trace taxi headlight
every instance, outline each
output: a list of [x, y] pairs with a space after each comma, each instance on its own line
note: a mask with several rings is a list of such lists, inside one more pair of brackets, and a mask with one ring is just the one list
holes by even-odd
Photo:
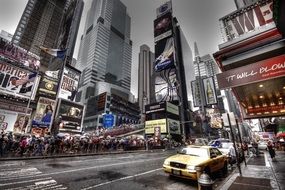
[[187, 165], [187, 170], [190, 172], [196, 172], [195, 167], [196, 166], [191, 165]]
[[202, 167], [200, 166], [196, 166], [195, 169], [197, 171], [201, 171], [202, 169]]
[[169, 166], [170, 165], [170, 161], [166, 160], [165, 160], [163, 165]]

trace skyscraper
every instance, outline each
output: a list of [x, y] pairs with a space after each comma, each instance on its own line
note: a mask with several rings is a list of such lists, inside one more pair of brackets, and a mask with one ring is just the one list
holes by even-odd
[[198, 76], [205, 77], [213, 76], [214, 78], [216, 88], [218, 87], [217, 78], [216, 80], [216, 75], [219, 71], [218, 65], [216, 63], [212, 56], [208, 54], [200, 57], [198, 49], [196, 42], [194, 44], [194, 56], [195, 54], [194, 66], [195, 76], [198, 77]]
[[[40, 56], [41, 58], [42, 71], [46, 70], [48, 66], [51, 56], [40, 50], [38, 46], [42, 46], [50, 48], [60, 48], [59, 45], [65, 45], [61, 48], [70, 48], [69, 53], [74, 51], [71, 47], [75, 45], [75, 40], [78, 28], [83, 7], [83, 0], [29, 0], [27, 4], [20, 20], [17, 27], [13, 37], [12, 42], [27, 50]], [[77, 14], [72, 14], [76, 11], [74, 7], [71, 12], [70, 6], [71, 8], [74, 4], [76, 8], [79, 3]], [[63, 41], [66, 44], [62, 44]], [[77, 17], [75, 19], [74, 15]], [[74, 33], [71, 35], [69, 34]]]
[[142, 45], [141, 47], [140, 45], [139, 59], [139, 63], [138, 82], [138, 100], [141, 112], [142, 113], [144, 113], [144, 105], [149, 104], [150, 104], [151, 100], [151, 99], [155, 98], [154, 95], [154, 85], [152, 85], [152, 81], [151, 81], [154, 69], [153, 67], [154, 59], [154, 53], [150, 51], [150, 48], [146, 45]]
[[94, 0], [89, 11], [88, 10], [85, 26], [84, 33], [81, 38], [81, 40], [76, 67], [82, 71], [79, 93], [76, 98], [84, 104], [90, 96], [95, 95], [94, 92], [96, 82], [102, 81], [119, 86], [129, 91], [130, 90], [131, 66], [132, 42], [130, 39], [130, 23], [131, 19], [127, 13], [127, 8], [120, 0]]

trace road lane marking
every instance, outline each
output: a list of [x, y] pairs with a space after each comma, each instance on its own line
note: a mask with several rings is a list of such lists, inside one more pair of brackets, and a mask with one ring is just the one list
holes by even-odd
[[155, 172], [161, 170], [162, 170], [162, 168], [158, 168], [153, 170], [152, 170], [137, 174], [130, 176], [123, 177], [118, 179], [109, 181], [107, 182], [101, 183], [96, 185], [83, 188], [82, 190], [87, 190], [96, 188], [102, 186], [106, 185], [120, 181], [123, 181], [124, 180], [133, 178], [144, 175]]
[[270, 167], [270, 162], [269, 164], [268, 158], [265, 152], [264, 154], [266, 167]]
[[44, 180], [48, 180], [52, 179], [52, 177], [48, 177], [46, 178], [32, 179], [33, 180], [20, 181], [16, 182], [6, 183], [0, 184], [0, 187], [3, 186], [13, 185], [17, 184], [28, 183], [38, 181]]
[[[166, 158], [164, 157], [159, 157], [161, 158], [144, 159], [132, 161], [127, 162], [123, 162], [111, 164], [102, 165], [90, 167], [81, 168], [69, 170], [60, 171], [56, 172], [48, 173], [43, 173], [35, 175], [27, 175], [19, 177], [16, 179], [31, 178], [36, 177], [40, 177], [52, 175], [57, 175], [67, 173], [82, 171], [87, 170], [102, 168], [107, 167], [123, 165], [128, 164], [133, 164], [142, 162], [146, 162], [158, 160], [163, 160]], [[11, 179], [5, 179], [5, 181], [9, 181]]]
[[49, 184], [58, 183], [54, 180], [52, 179], [50, 180], [43, 181], [37, 182], [36, 181], [35, 185], [45, 185]]

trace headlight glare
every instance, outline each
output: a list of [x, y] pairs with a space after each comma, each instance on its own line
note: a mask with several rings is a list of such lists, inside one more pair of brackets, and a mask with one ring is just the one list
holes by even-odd
[[166, 160], [165, 160], [163, 165], [165, 165], [169, 166], [170, 165], [170, 161]]

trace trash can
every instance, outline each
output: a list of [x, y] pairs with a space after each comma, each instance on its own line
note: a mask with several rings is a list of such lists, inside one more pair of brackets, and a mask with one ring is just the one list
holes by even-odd
[[206, 171], [203, 171], [203, 172], [199, 178], [198, 181], [199, 186], [200, 184], [201, 190], [212, 190], [212, 185], [213, 187], [214, 182], [210, 177], [209, 175], [204, 172]]

